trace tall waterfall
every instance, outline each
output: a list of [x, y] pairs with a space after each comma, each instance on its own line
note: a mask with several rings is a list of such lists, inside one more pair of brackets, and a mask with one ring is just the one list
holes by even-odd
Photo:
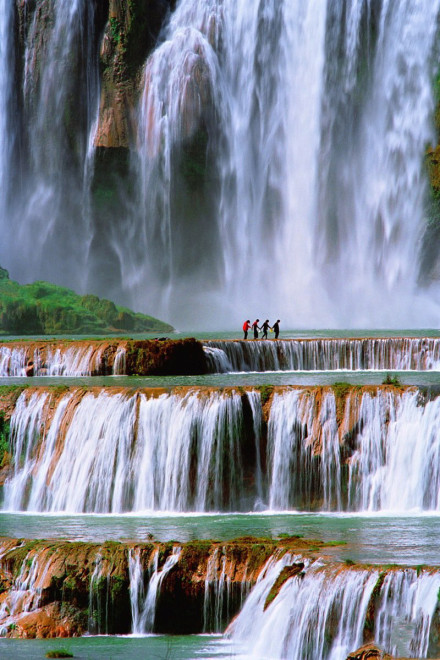
[[[438, 0], [394, 2], [297, 0], [293, 2], [232, 0], [206, 2], [179, 2], [161, 45], [147, 61], [144, 92], [139, 119], [139, 150], [142, 191], [153, 186], [155, 211], [145, 207], [139, 230], [158, 284], [165, 278], [168, 295], [162, 298], [165, 310], [186, 323], [199, 317], [206, 323], [206, 309], [241, 317], [245, 309], [264, 310], [270, 315], [283, 313], [287, 324], [395, 325], [428, 323], [432, 318], [429, 303], [415, 296], [418, 264], [414, 256], [422, 226], [424, 183], [422, 164], [426, 142], [433, 140], [432, 57], [440, 4]], [[200, 132], [207, 136], [206, 168], [215, 171], [219, 182], [209, 228], [197, 218], [198, 206], [191, 208], [194, 225], [190, 226], [186, 212], [175, 207], [182, 186], [177, 171], [185, 141], [199, 139]], [[197, 230], [201, 248], [195, 261], [191, 256], [190, 232]], [[191, 311], [183, 309], [180, 298], [191, 291]], [[203, 287], [193, 280], [198, 274]], [[211, 152], [215, 143], [218, 157]]]
[[[162, 30], [160, 41], [145, 64], [137, 109], [137, 136], [133, 139], [130, 182], [115, 183], [115, 215], [105, 227], [105, 256], [114, 260], [112, 288], [99, 275], [103, 254], [96, 247], [103, 229], [89, 202], [90, 178], [93, 174], [93, 139], [98, 111], [98, 28], [95, 23], [95, 3], [84, 0], [50, 0], [37, 10], [26, 5], [21, 37], [21, 65], [13, 66], [12, 5], [4, 1], [1, 13], [0, 160], [3, 211], [7, 189], [12, 190], [11, 203], [1, 217], [0, 262], [19, 280], [47, 278], [82, 289], [87, 286], [185, 326], [235, 326], [244, 314], [281, 315], [284, 325], [333, 326], [425, 326], [437, 321], [438, 286], [432, 285], [429, 300], [418, 285], [418, 241], [423, 231], [424, 155], [426, 144], [433, 141], [435, 51], [440, 0], [235, 0], [180, 0]], [[11, 162], [11, 146], [20, 134], [19, 178]], [[12, 89], [20, 90], [14, 102]]]
[[13, 54], [13, 6], [9, 0], [1, 0], [0, 5], [0, 216], [5, 217], [8, 211], [9, 183], [8, 173], [13, 170], [12, 161], [13, 132], [10, 120], [10, 112], [12, 108], [12, 96], [13, 74], [15, 64]]
[[[0, 87], [0, 103], [2, 107], [2, 124], [0, 128], [0, 145], [8, 138], [5, 122], [18, 130], [20, 120], [23, 126], [20, 179], [10, 181], [14, 193], [7, 217], [1, 219], [0, 262], [9, 267], [19, 280], [55, 279], [60, 283], [79, 286], [84, 275], [84, 263], [87, 253], [91, 230], [86, 212], [89, 182], [88, 178], [90, 161], [89, 138], [97, 112], [99, 87], [94, 20], [95, 4], [86, 0], [50, 0], [39, 7], [23, 6], [23, 35], [24, 45], [20, 111], [17, 117], [2, 80]], [[1, 75], [15, 75], [10, 65]], [[2, 22], [12, 9], [2, 11]], [[9, 39], [2, 40], [2, 49], [8, 45]]]

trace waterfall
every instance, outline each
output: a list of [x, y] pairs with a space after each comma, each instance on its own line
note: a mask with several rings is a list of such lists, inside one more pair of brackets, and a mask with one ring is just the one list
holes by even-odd
[[[126, 374], [126, 347], [122, 344], [112, 344], [100, 343], [88, 344], [84, 342], [78, 345], [55, 344], [29, 345], [0, 346], [0, 377], [20, 377], [28, 375], [37, 376], [66, 376], [121, 375]], [[113, 367], [108, 366], [113, 357]]]
[[11, 469], [4, 486], [4, 507], [9, 511], [119, 512], [134, 511], [246, 511], [265, 508], [272, 510], [387, 511], [440, 510], [440, 396], [431, 399], [412, 387], [400, 392], [394, 388], [352, 389], [342, 392], [332, 388], [285, 388], [276, 389], [263, 413], [260, 391], [226, 392], [192, 389], [163, 394], [99, 389], [88, 392], [74, 388], [62, 394], [31, 390], [20, 393], [11, 418]]
[[2, 346], [0, 349], [0, 377], [24, 376], [26, 373], [27, 354], [25, 348], [14, 348], [12, 349], [6, 346]]
[[440, 585], [439, 574], [426, 571], [419, 572], [413, 569], [408, 569], [401, 571], [393, 571], [386, 576], [380, 594], [380, 603], [375, 622], [375, 638], [380, 647], [389, 649], [393, 655], [407, 654], [411, 657], [427, 657], [430, 631], [432, 619], [438, 605], [438, 590]]
[[[109, 634], [109, 606], [110, 576], [108, 572], [104, 575], [102, 554], [98, 553], [95, 558], [94, 565], [94, 569], [90, 579], [89, 594], [88, 628], [88, 632], [92, 634]], [[104, 578], [106, 584], [104, 604], [102, 601], [102, 595], [101, 582]]]
[[397, 398], [387, 395], [380, 397], [372, 397], [368, 394], [363, 395], [358, 414], [360, 433], [357, 439], [356, 450], [351, 458], [349, 468], [349, 486], [350, 508], [364, 510], [404, 510], [419, 509], [438, 510], [440, 506], [440, 475], [439, 471], [440, 445], [440, 399], [429, 400], [423, 407], [416, 392], [408, 392]]
[[140, 550], [130, 551], [129, 556], [130, 596], [131, 600], [132, 622], [132, 633], [138, 635], [154, 631], [156, 605], [160, 592], [161, 583], [172, 568], [178, 562], [182, 549], [180, 546], [173, 546], [172, 552], [166, 559], [163, 565], [159, 568], [159, 549], [154, 551], [152, 562], [152, 569], [147, 588], [146, 593], [144, 587], [144, 572], [141, 565]]
[[44, 407], [48, 398], [47, 394], [34, 392], [28, 400], [26, 393], [22, 393], [17, 401], [15, 409], [11, 418], [10, 443], [13, 459], [14, 473], [12, 479], [13, 487], [7, 492], [6, 499], [9, 507], [19, 511], [22, 506], [23, 493], [26, 489], [26, 485], [35, 465], [35, 458], [41, 433], [43, 412]]
[[249, 371], [287, 371], [372, 370], [438, 370], [440, 366], [440, 340], [436, 338], [398, 338], [329, 339], [261, 341], [203, 341], [205, 352], [207, 355], [210, 372]]
[[231, 577], [227, 573], [226, 569], [227, 565], [227, 559], [225, 548], [216, 548], [213, 553], [209, 556], [206, 569], [204, 601], [203, 610], [203, 631], [219, 633], [225, 629], [225, 622], [229, 621], [231, 617], [230, 611], [231, 605]]
[[[238, 616], [228, 629], [228, 634], [239, 644], [245, 643], [250, 657], [291, 658], [309, 660], [345, 660], [350, 650], [361, 647], [368, 617], [373, 615], [374, 639], [387, 652], [408, 657], [426, 657], [432, 620], [437, 607], [437, 597], [440, 580], [439, 573], [411, 569], [391, 570], [380, 577], [378, 569], [344, 569], [323, 565], [319, 560], [307, 568], [298, 576], [287, 579], [270, 605], [264, 607], [271, 589], [284, 566], [294, 564], [291, 558], [276, 561], [272, 558]], [[369, 606], [376, 592], [379, 604], [372, 613]]]
[[[438, 371], [440, 367], [440, 338], [415, 338], [313, 339], [266, 341], [203, 341], [203, 347], [208, 373], [280, 371], [377, 370], [407, 370]], [[36, 345], [31, 343], [25, 344], [0, 345], [0, 377], [20, 377], [30, 373], [36, 376], [65, 376], [122, 375], [127, 374], [126, 346], [123, 342], [108, 343], [104, 342], [83, 343], [79, 344], [51, 343]]]
[[[168, 17], [157, 44], [139, 75], [137, 133], [133, 141], [130, 183], [115, 182], [116, 206], [105, 241], [117, 263], [111, 293], [141, 309], [168, 316], [178, 326], [234, 325], [248, 308], [282, 316], [284, 326], [426, 326], [437, 321], [439, 293], [435, 282], [427, 296], [418, 285], [418, 243], [423, 230], [424, 158], [427, 143], [435, 143], [433, 78], [440, 0], [249, 0], [180, 0]], [[92, 218], [89, 195], [99, 94], [98, 40], [94, 3], [86, 0], [48, 0], [42, 7], [27, 6], [14, 44], [13, 5], [1, 0], [0, 171], [6, 212], [2, 213], [0, 260], [20, 282], [43, 277], [83, 289], [85, 284], [105, 290], [110, 285], [98, 280], [103, 254], [96, 246], [103, 230], [98, 217]], [[12, 150], [19, 134], [21, 149]], [[14, 51], [23, 55], [14, 63]]]
[[[147, 61], [139, 113], [138, 166], [142, 217], [136, 216], [136, 227], [143, 232], [138, 248], [147, 250], [147, 264], [139, 257], [124, 276], [136, 289], [140, 300], [144, 281], [152, 277], [156, 285], [151, 297], [165, 311], [186, 324], [199, 320], [202, 301], [222, 315], [264, 307], [271, 316], [282, 310], [287, 324], [395, 325], [428, 323], [434, 308], [416, 287], [418, 264], [414, 255], [422, 225], [425, 181], [422, 170], [426, 142], [434, 141], [432, 75], [439, 0], [392, 4], [389, 0], [303, 1], [193, 0], [179, 3], [164, 34], [164, 40]], [[206, 135], [206, 166], [215, 168], [220, 184], [210, 199], [210, 231], [194, 216], [194, 227], [189, 226], [183, 193], [179, 167], [189, 138], [199, 131]], [[198, 231], [203, 247], [196, 262], [183, 256], [192, 250], [191, 232]], [[191, 311], [183, 309], [180, 296], [191, 292]], [[210, 256], [211, 269], [206, 270], [205, 261]]]
[[36, 610], [40, 607], [41, 601], [42, 590], [48, 586], [46, 577], [49, 575], [51, 565], [54, 560], [50, 553], [38, 553], [31, 550], [25, 556], [21, 564], [20, 569], [13, 582], [12, 587], [6, 597], [0, 604], [0, 637], [6, 634], [10, 626], [15, 625], [17, 618], [20, 614], [30, 612]]
[[[191, 390], [182, 396], [165, 394], [148, 398], [142, 393], [109, 393], [104, 390], [88, 393], [75, 390], [60, 398], [53, 416], [42, 432], [42, 413], [47, 397], [46, 393], [34, 392], [29, 397], [25, 391], [18, 400], [11, 424], [14, 472], [5, 484], [5, 507], [10, 510], [89, 512], [113, 512], [150, 510], [199, 511], [240, 509], [246, 493], [243, 479], [240, 443], [243, 426], [242, 397], [234, 392], [225, 395], [217, 392], [200, 393]], [[253, 410], [258, 411], [255, 401]]]
[[9, 171], [13, 171], [12, 158], [13, 132], [11, 124], [13, 83], [13, 79], [15, 64], [13, 54], [13, 14], [14, 8], [10, 0], [1, 0], [0, 5], [0, 216], [5, 217], [8, 213], [8, 203], [10, 179], [8, 177]]
[[[21, 167], [21, 188], [17, 181], [12, 181], [14, 201], [10, 216], [2, 219], [2, 259], [4, 263], [12, 265], [22, 281], [43, 278], [80, 286], [86, 270], [80, 268], [87, 254], [89, 239], [89, 220], [86, 216], [88, 188], [87, 173], [89, 158], [89, 137], [98, 108], [99, 87], [94, 20], [95, 10], [94, 3], [84, 0], [49, 0], [44, 6], [25, 7], [22, 28], [24, 43], [20, 116], [13, 118], [16, 126], [21, 119], [25, 129]], [[5, 96], [0, 87], [0, 103], [4, 104]], [[4, 141], [6, 130], [2, 130], [0, 140]], [[2, 10], [2, 22], [6, 13]]]

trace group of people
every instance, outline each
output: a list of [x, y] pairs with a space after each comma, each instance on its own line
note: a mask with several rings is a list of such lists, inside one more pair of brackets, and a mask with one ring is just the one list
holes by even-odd
[[250, 320], [246, 320], [243, 325], [244, 339], [246, 340], [248, 337], [248, 333], [251, 328], [253, 329], [253, 335], [254, 339], [259, 339], [259, 330], [263, 331], [262, 339], [267, 339], [268, 331], [270, 328], [274, 333], [274, 338], [278, 339], [280, 328], [279, 330], [280, 318], [275, 322], [271, 328], [268, 318], [262, 324], [260, 328], [259, 324], [260, 320], [257, 318], [251, 325]]

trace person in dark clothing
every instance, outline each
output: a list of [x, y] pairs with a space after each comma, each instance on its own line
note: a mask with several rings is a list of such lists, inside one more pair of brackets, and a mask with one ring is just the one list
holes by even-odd
[[262, 339], [267, 339], [267, 336], [268, 330], [270, 326], [269, 319], [266, 319], [264, 323], [262, 324], [261, 329], [263, 330]]
[[273, 330], [275, 334], [275, 339], [278, 339], [279, 334], [280, 330], [279, 327], [280, 319], [278, 319], [273, 325]]
[[248, 332], [251, 327], [250, 320], [246, 320], [243, 325], [244, 339], [246, 340], [248, 336]]
[[258, 326], [259, 320], [258, 318], [257, 318], [252, 325], [253, 331], [254, 339], [258, 339], [258, 332], [261, 328]]

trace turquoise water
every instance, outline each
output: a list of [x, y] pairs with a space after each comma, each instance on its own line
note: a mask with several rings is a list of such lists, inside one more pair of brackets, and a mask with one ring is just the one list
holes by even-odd
[[345, 542], [340, 546], [325, 551], [336, 558], [371, 563], [381, 563], [440, 565], [440, 516], [427, 513], [403, 516], [389, 515], [314, 514], [282, 513], [163, 515], [146, 513], [142, 515], [84, 515], [20, 514], [2, 512], [0, 516], [0, 536], [17, 538], [66, 539], [94, 542], [103, 542], [108, 539], [126, 541], [147, 541], [151, 536], [160, 541], [173, 540], [183, 542], [195, 539], [215, 539], [224, 541], [246, 535], [275, 538], [282, 534], [301, 535], [305, 538]]
[[124, 376], [65, 377], [61, 376], [41, 377], [14, 377], [0, 378], [0, 385], [10, 386], [15, 385], [40, 386], [46, 387], [51, 385], [101, 387], [111, 386], [126, 387], [158, 387], [197, 386], [220, 387], [256, 386], [266, 384], [307, 386], [330, 385], [341, 381], [356, 385], [381, 385], [388, 375], [396, 377], [402, 385], [427, 387], [440, 385], [440, 371], [356, 371], [338, 370], [336, 371], [318, 371], [248, 372], [191, 376], [152, 376], [148, 377]]
[[[0, 536], [18, 538], [63, 539], [102, 542], [110, 539], [125, 541], [146, 541], [152, 537], [160, 541], [174, 540], [183, 542], [195, 539], [216, 539], [225, 541], [245, 535], [276, 538], [281, 534], [301, 535], [306, 538], [341, 542], [342, 545], [326, 549], [325, 553], [341, 560], [349, 559], [357, 562], [414, 565], [426, 564], [440, 566], [440, 515], [416, 512], [410, 515], [353, 515], [263, 512], [243, 514], [170, 515], [146, 512], [142, 515], [79, 515], [23, 514], [0, 512]], [[66, 648], [78, 658], [90, 660], [148, 659], [180, 660], [237, 657], [241, 652], [224, 636], [195, 636], [95, 637], [48, 640], [12, 640], [0, 638], [0, 658], [23, 660], [44, 658], [48, 650]], [[265, 384], [311, 386], [332, 384], [339, 381], [362, 385], [378, 385], [384, 381], [388, 373], [397, 377], [403, 385], [437, 387], [440, 383], [440, 372], [388, 371], [333, 371], [329, 372], [281, 372], [222, 374], [190, 377], [49, 377], [0, 379], [0, 385], [46, 386], [51, 385], [86, 386], [153, 387], [199, 386], [224, 387], [253, 386]], [[282, 338], [424, 336], [440, 336], [439, 330], [374, 331], [293, 330], [280, 333]], [[173, 337], [195, 336], [201, 339], [227, 339], [242, 338], [242, 332], [207, 333], [175, 333]], [[158, 335], [136, 335], [136, 339]]]
[[220, 637], [203, 635], [173, 636], [158, 636], [153, 635], [142, 637], [116, 637], [106, 636], [48, 640], [16, 640], [0, 638], [0, 658], [10, 658], [14, 660], [41, 660], [45, 658], [45, 654], [50, 650], [65, 649], [74, 655], [75, 659], [88, 660], [152, 660], [181, 660], [217, 658], [230, 658], [236, 656], [236, 651], [229, 640]]

